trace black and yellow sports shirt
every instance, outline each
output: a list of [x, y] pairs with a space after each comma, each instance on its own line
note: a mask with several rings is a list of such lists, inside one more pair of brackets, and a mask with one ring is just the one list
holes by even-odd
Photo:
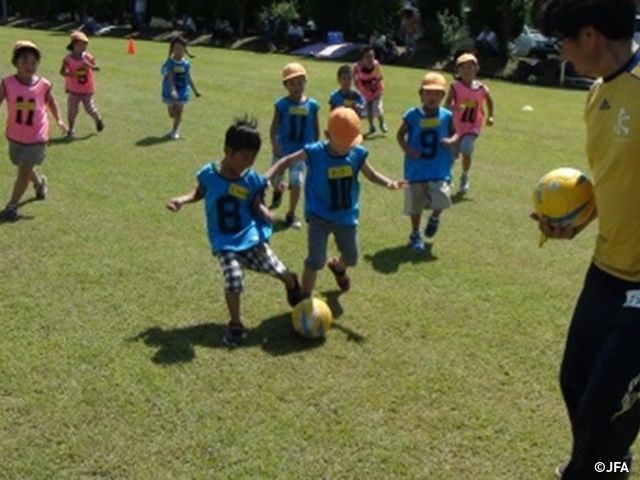
[[585, 112], [585, 119], [587, 126], [587, 155], [593, 174], [599, 229], [594, 256], [594, 263], [603, 270], [615, 276], [629, 281], [640, 282], [640, 52], [636, 51], [635, 55], [617, 72], [596, 82], [589, 95]]

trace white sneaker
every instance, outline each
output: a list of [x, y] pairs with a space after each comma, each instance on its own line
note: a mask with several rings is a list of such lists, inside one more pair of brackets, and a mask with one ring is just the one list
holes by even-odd
[[176, 131], [171, 131], [169, 137], [173, 140], [178, 140], [180, 137], [179, 133]]
[[459, 191], [461, 194], [465, 194], [468, 192], [470, 185], [470, 179], [468, 174], [462, 174], [460, 178], [460, 184]]

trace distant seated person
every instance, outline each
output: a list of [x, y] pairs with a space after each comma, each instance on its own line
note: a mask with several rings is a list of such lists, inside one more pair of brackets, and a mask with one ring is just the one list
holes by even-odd
[[374, 49], [376, 59], [384, 63], [387, 55], [386, 49], [387, 45], [387, 37], [375, 28], [369, 38], [369, 46]]
[[313, 40], [317, 40], [319, 36], [318, 34], [318, 30], [317, 26], [315, 22], [312, 18], [309, 18], [305, 25], [305, 31], [308, 37], [312, 39]]
[[193, 37], [197, 35], [197, 29], [196, 24], [193, 18], [186, 13], [182, 16], [182, 30], [187, 37]]
[[213, 29], [212, 38], [215, 44], [217, 44], [223, 40], [229, 40], [233, 38], [234, 31], [229, 21], [223, 17], [219, 16], [215, 18]]
[[97, 31], [99, 31], [103, 26], [97, 22], [92, 14], [89, 14], [85, 17], [83, 25], [79, 29], [88, 35], [95, 35]]
[[304, 45], [304, 31], [302, 27], [298, 21], [294, 20], [288, 28], [286, 37], [288, 46], [292, 50], [299, 48]]
[[500, 54], [500, 46], [498, 38], [495, 32], [490, 27], [485, 25], [477, 37], [475, 43], [475, 47], [479, 55], [486, 57], [496, 56]]

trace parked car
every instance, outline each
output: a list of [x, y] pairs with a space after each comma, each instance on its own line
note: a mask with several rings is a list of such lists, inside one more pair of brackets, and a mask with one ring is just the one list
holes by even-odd
[[510, 45], [510, 49], [512, 54], [519, 57], [542, 58], [559, 54], [559, 46], [557, 40], [545, 36], [539, 31], [525, 25], [522, 32]]

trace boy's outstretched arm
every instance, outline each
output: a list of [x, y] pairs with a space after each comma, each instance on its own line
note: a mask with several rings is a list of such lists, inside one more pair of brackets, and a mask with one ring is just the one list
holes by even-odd
[[204, 192], [201, 186], [197, 186], [194, 190], [187, 194], [173, 198], [166, 203], [166, 208], [174, 212], [178, 212], [183, 205], [189, 203], [195, 203], [204, 198]]
[[451, 135], [447, 138], [443, 138], [441, 141], [445, 146], [450, 147], [452, 146], [460, 140], [460, 136], [459, 135], [456, 131], [454, 122], [451, 119], [449, 130], [449, 135]]
[[264, 189], [260, 194], [256, 195], [252, 207], [252, 211], [255, 216], [262, 219], [267, 222], [273, 224], [276, 219], [274, 215], [264, 203]]
[[446, 98], [444, 102], [444, 107], [449, 110], [452, 110], [455, 94], [453, 87], [454, 86], [451, 86], [447, 94]]
[[272, 147], [272, 151], [273, 155], [277, 158], [281, 158], [281, 147], [278, 141], [278, 134], [280, 126], [280, 114], [276, 106], [274, 109], [274, 114], [271, 125], [270, 130], [270, 138]]
[[492, 126], [494, 123], [494, 103], [488, 89], [486, 91], [486, 99], [488, 112], [488, 116], [486, 122], [488, 126]]
[[3, 103], [6, 97], [6, 95], [4, 81], [2, 81], [2, 82], [0, 85], [0, 105]]
[[314, 130], [314, 141], [316, 141], [316, 142], [320, 140], [320, 128], [318, 116], [317, 112], [314, 118], [314, 126], [313, 124]]
[[366, 159], [363, 163], [361, 170], [367, 179], [373, 183], [384, 187], [391, 190], [395, 190], [406, 187], [407, 181], [405, 180], [395, 181], [388, 178], [374, 169], [369, 163]]
[[57, 102], [50, 88], [46, 95], [46, 103], [48, 108], [55, 119], [57, 124], [59, 128], [63, 133], [67, 133], [67, 128], [61, 116], [60, 110], [58, 106]]
[[273, 179], [281, 175], [289, 168], [297, 163], [307, 160], [307, 155], [304, 150], [300, 150], [289, 155], [284, 157], [274, 164], [266, 171], [264, 175], [271, 184]]
[[420, 152], [417, 150], [408, 146], [406, 136], [409, 130], [409, 127], [405, 120], [403, 122], [396, 133], [396, 139], [402, 151], [411, 158], [418, 159], [420, 158]]
[[189, 80], [190, 86], [197, 98], [201, 96], [201, 93], [197, 88], [190, 74], [189, 76]]
[[59, 73], [63, 76], [65, 77], [70, 76], [72, 75], [67, 66], [66, 62], [63, 60]]

